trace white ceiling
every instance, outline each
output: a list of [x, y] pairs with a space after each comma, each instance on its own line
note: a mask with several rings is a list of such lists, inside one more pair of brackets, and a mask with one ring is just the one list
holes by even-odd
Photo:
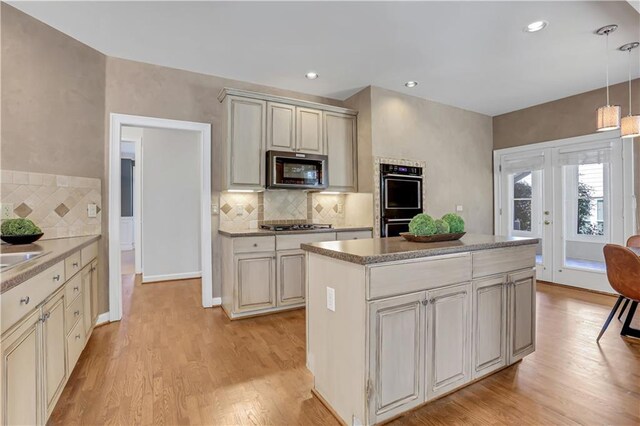
[[[622, 44], [640, 39], [640, 14], [627, 1], [545, 2], [94, 2], [9, 2], [14, 6], [108, 55], [340, 99], [344, 99], [368, 85], [383, 87], [493, 116], [605, 86], [605, 39], [592, 34], [595, 29], [615, 22], [621, 27], [610, 36], [611, 78], [612, 83], [624, 81], [627, 75], [627, 55], [615, 50]], [[550, 22], [545, 30], [534, 34], [522, 32], [527, 24], [540, 18]], [[640, 76], [639, 53], [634, 51], [634, 78]], [[303, 77], [307, 70], [317, 71], [321, 77], [311, 82]], [[420, 84], [414, 89], [405, 88], [403, 82], [416, 79]]]

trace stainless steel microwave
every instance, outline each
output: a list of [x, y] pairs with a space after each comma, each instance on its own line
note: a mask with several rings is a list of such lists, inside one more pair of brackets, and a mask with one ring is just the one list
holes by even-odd
[[327, 188], [328, 184], [328, 177], [327, 156], [323, 155], [309, 154], [296, 152], [274, 151], [267, 151], [267, 188], [276, 189], [311, 189], [322, 190]]

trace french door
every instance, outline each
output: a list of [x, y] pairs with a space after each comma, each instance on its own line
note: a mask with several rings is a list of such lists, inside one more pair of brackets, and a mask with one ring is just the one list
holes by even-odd
[[634, 206], [632, 162], [623, 160], [633, 155], [631, 143], [609, 135], [595, 135], [587, 137], [530, 145], [524, 148], [513, 148], [495, 152], [496, 202], [496, 234], [502, 235], [540, 238], [536, 259], [537, 279], [595, 290], [613, 292], [607, 280], [602, 248], [608, 243], [623, 244], [627, 236], [632, 234], [635, 227], [633, 210]]

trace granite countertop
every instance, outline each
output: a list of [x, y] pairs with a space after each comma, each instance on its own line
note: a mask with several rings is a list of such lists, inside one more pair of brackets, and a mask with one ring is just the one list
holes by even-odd
[[2, 272], [1, 281], [0, 294], [1, 294], [15, 287], [63, 260], [71, 254], [100, 239], [101, 235], [94, 235], [90, 236], [74, 237], [37, 241], [36, 243], [25, 245], [14, 245], [4, 244], [0, 245], [0, 253], [15, 253], [31, 251], [42, 251], [46, 253], [45, 255], [23, 263]]
[[220, 229], [217, 233], [229, 237], [243, 237], [266, 236], [282, 235], [299, 234], [320, 233], [342, 232], [359, 231], [372, 231], [373, 227], [343, 226], [338, 227], [307, 230], [274, 231], [259, 229], [231, 230]]
[[459, 240], [455, 241], [428, 243], [419, 243], [406, 241], [401, 237], [337, 241], [321, 242], [301, 245], [301, 249], [314, 253], [353, 263], [364, 265], [449, 254], [490, 249], [511, 247], [538, 243], [538, 239], [532, 238], [507, 237], [478, 234], [467, 234]]

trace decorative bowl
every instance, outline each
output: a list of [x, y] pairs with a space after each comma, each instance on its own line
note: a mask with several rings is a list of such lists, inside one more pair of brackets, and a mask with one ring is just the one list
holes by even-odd
[[404, 232], [399, 235], [408, 241], [425, 243], [438, 242], [459, 240], [463, 236], [467, 233], [464, 232], [458, 233], [438, 234], [426, 236], [417, 236], [409, 232]]
[[10, 244], [17, 245], [30, 244], [40, 239], [45, 233], [38, 233], [40, 234], [22, 235], [14, 235], [10, 236], [8, 235], [4, 235], [0, 236], [0, 239], [5, 242]]

